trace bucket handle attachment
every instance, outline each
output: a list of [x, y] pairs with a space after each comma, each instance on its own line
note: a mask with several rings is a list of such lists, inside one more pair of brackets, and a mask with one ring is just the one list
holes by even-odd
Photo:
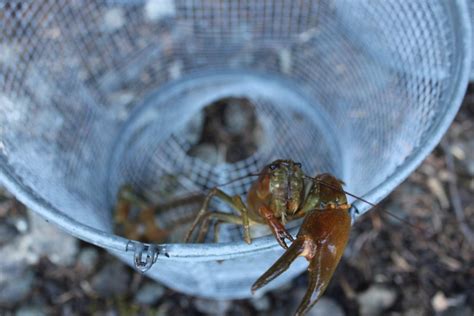
[[131, 241], [128, 241], [126, 248], [126, 252], [130, 251], [134, 251], [134, 257], [133, 261], [136, 269], [142, 273], [143, 273], [149, 270], [157, 260], [160, 252], [157, 246], [152, 244], [144, 244]]

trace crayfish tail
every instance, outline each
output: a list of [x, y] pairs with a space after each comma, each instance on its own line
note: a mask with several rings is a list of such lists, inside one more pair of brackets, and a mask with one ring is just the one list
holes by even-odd
[[264, 286], [288, 269], [291, 264], [303, 251], [303, 240], [296, 239], [291, 245], [279, 259], [251, 286], [252, 295], [255, 291]]

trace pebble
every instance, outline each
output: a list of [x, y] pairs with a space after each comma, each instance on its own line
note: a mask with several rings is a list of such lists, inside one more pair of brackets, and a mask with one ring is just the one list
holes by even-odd
[[71, 266], [75, 261], [78, 250], [78, 240], [70, 235], [64, 232], [55, 226], [47, 222], [40, 216], [33, 212], [29, 211], [30, 223], [30, 234], [23, 234], [22, 247], [20, 247], [24, 252], [27, 261], [31, 264], [36, 264], [41, 257], [46, 257], [53, 263], [59, 266]]
[[0, 246], [9, 243], [18, 235], [18, 231], [15, 227], [10, 224], [6, 222], [0, 222]]
[[208, 144], [201, 144], [194, 147], [190, 150], [189, 155], [197, 158], [207, 163], [212, 165], [217, 164], [225, 159], [219, 154], [219, 153], [217, 149], [214, 145]]
[[18, 55], [19, 55], [12, 45], [4, 44], [6, 43], [1, 43], [0, 48], [0, 63], [3, 63], [7, 65], [12, 65], [18, 63]]
[[44, 313], [41, 307], [36, 305], [25, 305], [27, 306], [23, 306], [18, 309], [15, 314], [17, 316], [42, 316], [47, 314], [45, 313]]
[[108, 31], [112, 32], [115, 31], [120, 28], [125, 24], [125, 15], [124, 10], [118, 7], [114, 7], [107, 10], [104, 15], [104, 28]]
[[416, 308], [411, 308], [403, 312], [403, 316], [416, 316], [423, 315], [424, 313], [424, 309], [422, 308], [418, 308], [414, 307]]
[[125, 266], [120, 262], [115, 260], [110, 262], [109, 262], [93, 277], [91, 281], [91, 285], [92, 289], [96, 291], [101, 297], [110, 298], [115, 296], [119, 296], [123, 295], [128, 291], [130, 279], [130, 275]]
[[165, 292], [165, 288], [161, 285], [157, 283], [153, 282], [148, 282], [150, 283], [145, 283], [137, 292], [135, 296], [135, 301], [140, 304], [149, 305], [153, 304], [157, 301], [163, 296]]
[[225, 315], [231, 306], [232, 301], [226, 300], [213, 300], [200, 298], [196, 298], [194, 301], [194, 305], [198, 311], [205, 314], [216, 315]]
[[330, 298], [322, 297], [313, 307], [307, 314], [307, 316], [324, 316], [328, 315], [335, 316], [345, 316], [345, 313], [341, 306], [334, 300]]
[[446, 310], [449, 306], [448, 300], [444, 293], [440, 291], [439, 291], [432, 297], [431, 302], [433, 309], [437, 312], [442, 312]]
[[292, 57], [291, 50], [286, 48], [285, 49], [281, 49], [278, 53], [280, 68], [281, 71], [286, 74], [290, 74], [292, 69]]
[[445, 311], [441, 313], [439, 313], [439, 316], [471, 316], [473, 315], [473, 311], [472, 308], [466, 305], [462, 305], [458, 306], [452, 306], [450, 307]]
[[[307, 312], [306, 316], [319, 316], [323, 315], [340, 316], [344, 316], [345, 314], [341, 306], [334, 300], [326, 296], [322, 296], [316, 304]], [[300, 287], [300, 286], [295, 289], [291, 290], [292, 296], [291, 305], [288, 310], [289, 313], [295, 313], [303, 298], [306, 292], [306, 284], [304, 287]], [[307, 276], [301, 275], [305, 278]]]
[[252, 297], [251, 302], [254, 308], [258, 311], [266, 311], [270, 309], [271, 305], [270, 299], [268, 295], [263, 295], [259, 297]]
[[460, 169], [465, 172], [470, 176], [474, 176], [474, 140], [463, 140], [459, 141], [454, 141], [449, 147], [450, 153], [454, 156], [456, 160], [459, 164]]
[[471, 139], [470, 141], [466, 143], [466, 148], [467, 146], [466, 152], [467, 150], [466, 160], [464, 161], [465, 167], [467, 171], [470, 176], [474, 176], [474, 140]]
[[23, 301], [29, 294], [31, 290], [34, 279], [34, 273], [29, 270], [23, 270], [15, 272], [19, 274], [11, 274], [11, 271], [8, 271], [9, 274], [9, 278], [2, 278], [2, 282], [0, 282], [0, 306], [13, 306]]
[[14, 219], [14, 224], [19, 233], [23, 234], [27, 232], [29, 228], [29, 226], [27, 220], [24, 218], [19, 218], [15, 220]]
[[0, 258], [7, 258], [7, 260], [0, 260], [0, 269], [3, 271], [13, 271], [8, 273], [0, 274], [0, 281], [10, 279], [20, 267], [37, 264], [42, 257], [46, 257], [55, 264], [61, 266], [70, 266], [75, 261], [78, 250], [78, 241], [77, 239], [48, 223], [38, 215], [28, 210], [29, 222], [29, 227], [28, 231], [17, 236], [7, 244], [0, 247]]
[[205, 118], [205, 114], [204, 111], [197, 111], [192, 117], [186, 124], [183, 133], [184, 138], [189, 142], [192, 144], [196, 144], [201, 136], [203, 128]]
[[239, 99], [234, 100], [230, 100], [225, 108], [224, 119], [227, 131], [233, 134], [241, 134], [248, 130], [252, 130], [251, 122], [254, 115], [254, 111], [253, 107], [249, 106], [244, 106], [243, 104], [248, 101], [243, 101]]
[[156, 315], [160, 315], [162, 316], [169, 315], [173, 315], [173, 311], [174, 307], [172, 303], [168, 302], [165, 302], [159, 306], [156, 311]]
[[439, 291], [432, 297], [431, 302], [432, 306], [435, 312], [441, 316], [455, 315], [456, 316], [472, 315], [472, 310], [466, 304], [466, 295], [459, 295], [452, 297], [446, 297], [444, 293]]
[[108, 96], [108, 100], [116, 106], [120, 108], [122, 108], [136, 99], [136, 96], [132, 91], [123, 89], [112, 93]]
[[145, 5], [145, 12], [144, 12], [146, 19], [150, 21], [155, 22], [163, 18], [176, 16], [176, 9], [174, 0], [162, 0], [158, 1], [154, 0], [148, 0]]
[[397, 296], [395, 290], [383, 285], [377, 284], [371, 286], [364, 292], [360, 294], [357, 298], [359, 305], [359, 313], [362, 315], [372, 316], [381, 315], [384, 310], [392, 306], [395, 301]]
[[179, 79], [182, 75], [184, 66], [182, 61], [180, 60], [174, 60], [170, 65], [168, 70], [170, 79], [174, 79], [172, 80]]
[[97, 249], [92, 247], [87, 247], [83, 249], [82, 249], [78, 257], [77, 262], [78, 268], [87, 275], [91, 273], [95, 268], [97, 264], [99, 258], [99, 254]]

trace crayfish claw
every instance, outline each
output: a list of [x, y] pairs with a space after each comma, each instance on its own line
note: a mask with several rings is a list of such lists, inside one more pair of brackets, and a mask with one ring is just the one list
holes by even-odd
[[265, 273], [253, 284], [251, 290], [253, 294], [255, 291], [262, 287], [277, 277], [281, 274], [288, 269], [292, 262], [302, 253], [303, 249], [303, 241], [298, 239], [292, 243], [292, 244], [285, 252]]
[[322, 282], [318, 282], [320, 279], [320, 271], [311, 264], [308, 268], [308, 287], [306, 292], [296, 312], [295, 311], [295, 316], [299, 316], [304, 315], [314, 306], [321, 296], [325, 289], [328, 284], [324, 284], [330, 280], [325, 280]]
[[278, 231], [278, 234], [276, 239], [280, 246], [284, 248], [284, 249], [288, 249], [288, 247], [285, 241], [285, 239], [287, 239], [291, 242], [294, 242], [294, 239], [292, 235], [285, 229], [283, 230]]
[[292, 242], [294, 242], [294, 239], [292, 235], [286, 230], [284, 232], [284, 237], [291, 241]]

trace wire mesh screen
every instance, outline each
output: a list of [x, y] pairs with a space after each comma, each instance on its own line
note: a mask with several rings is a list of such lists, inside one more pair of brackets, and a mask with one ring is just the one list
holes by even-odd
[[[136, 190], [156, 195], [160, 201], [206, 189], [259, 170], [273, 159], [284, 158], [301, 162], [307, 175], [330, 172], [344, 180], [352, 193], [362, 195], [376, 189], [403, 168], [409, 158], [423, 153], [446, 116], [459, 106], [455, 98], [465, 86], [461, 70], [468, 62], [469, 54], [464, 45], [466, 32], [463, 1], [347, 1], [341, 0], [301, 1], [170, 1], [133, 1], [65, 1], [3, 1], [0, 7], [0, 170], [26, 201], [33, 196], [40, 200], [43, 216], [51, 210], [77, 221], [76, 235], [83, 237], [90, 226], [106, 235], [113, 234], [112, 211], [120, 185], [131, 184]], [[199, 126], [204, 107], [226, 98], [244, 98], [250, 102], [259, 128], [254, 150], [236, 160], [212, 162], [189, 153], [196, 141], [196, 134], [189, 131]], [[250, 261], [227, 260], [218, 265], [203, 265], [195, 269], [185, 264], [179, 269], [165, 262], [149, 273], [171, 286], [187, 292], [210, 296], [247, 296], [250, 282], [240, 278], [238, 273], [252, 262], [263, 262], [256, 275], [271, 263], [256, 251]], [[245, 194], [253, 178], [245, 178], [224, 187], [229, 194]], [[223, 244], [242, 241], [240, 230], [228, 226], [223, 232]], [[227, 276], [218, 280], [211, 277], [220, 273]], [[288, 277], [303, 269], [299, 264]], [[182, 246], [183, 253], [194, 246]], [[237, 281], [226, 285], [225, 279]]]
[[[474, 23], [474, 1], [470, 0], [468, 1], [470, 17], [471, 25], [471, 30]], [[471, 64], [471, 70], [470, 77], [470, 81], [474, 81], [474, 65]], [[472, 37], [471, 40], [471, 45], [472, 43], [471, 52], [473, 47], [474, 49], [474, 41]], [[474, 38], [474, 35], [473, 36]]]

